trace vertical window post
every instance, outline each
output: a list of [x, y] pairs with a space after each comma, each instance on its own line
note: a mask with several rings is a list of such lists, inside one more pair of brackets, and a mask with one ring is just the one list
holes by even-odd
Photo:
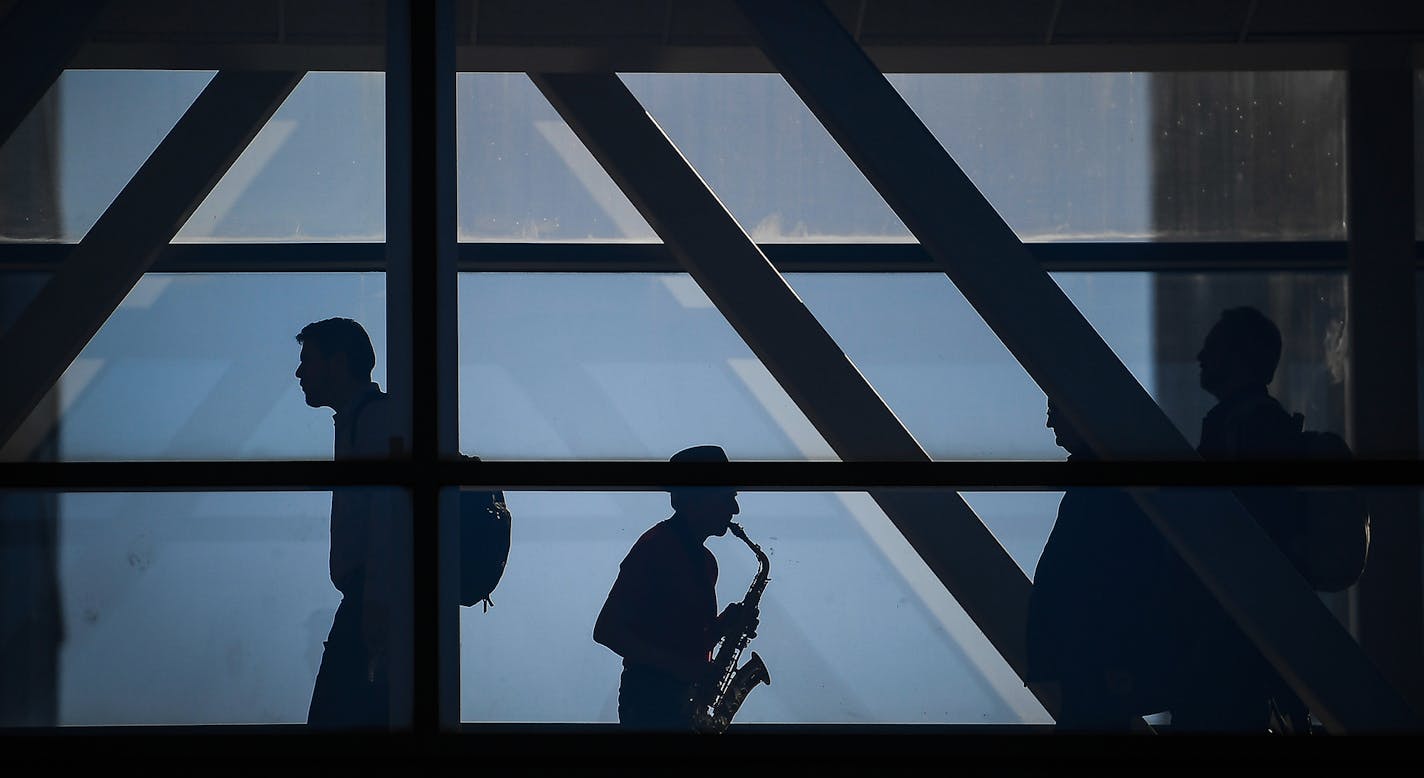
[[[459, 727], [458, 541], [454, 490], [448, 490], [444, 511], [437, 463], [457, 455], [456, 378], [456, 304], [454, 19], [453, 0], [422, 2], [391, 0], [388, 5], [387, 100], [387, 271], [389, 379], [395, 402], [397, 429], [405, 421], [409, 446], [398, 453], [412, 457], [415, 476], [408, 484], [412, 505], [413, 600], [410, 722], [417, 736], [455, 730]], [[393, 721], [400, 721], [399, 702], [393, 699]]]
[[[1353, 450], [1362, 459], [1410, 460], [1419, 459], [1419, 393], [1416, 340], [1416, 256], [1414, 194], [1414, 70], [1409, 42], [1372, 42], [1355, 50], [1348, 78], [1346, 150], [1349, 266], [1347, 307], [1351, 357], [1348, 392], [1348, 424]], [[1416, 487], [1371, 491], [1372, 539], [1367, 567], [1354, 593], [1354, 623], [1361, 646], [1409, 700], [1424, 705], [1424, 670], [1417, 661], [1424, 648], [1424, 596], [1421, 587], [1420, 497]]]

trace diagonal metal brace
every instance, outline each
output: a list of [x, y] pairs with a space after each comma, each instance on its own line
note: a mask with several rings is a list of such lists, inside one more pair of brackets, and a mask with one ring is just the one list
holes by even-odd
[[0, 146], [6, 141], [40, 101], [87, 38], [94, 22], [107, 4], [107, 0], [21, 0], [0, 23]]
[[[843, 460], [867, 462], [930, 462], [930, 458], [622, 82], [613, 74], [542, 74], [529, 76], [774, 377]], [[1026, 661], [1024, 628], [1030, 583], [1022, 571], [958, 494], [944, 490], [876, 490], [870, 494], [1013, 669], [1023, 677]], [[1030, 687], [1052, 714], [1057, 708], [1056, 698], [1042, 689]]]
[[0, 386], [0, 442], [7, 441], [125, 297], [304, 75], [300, 72], [223, 72], [218, 73], [0, 341], [0, 361], [9, 373]]
[[[773, 64], [990, 327], [1104, 460], [1198, 460], [1196, 452], [1026, 249], [1023, 244], [836, 19], [819, 0], [738, 0], [737, 4]], [[1397, 731], [1421, 728], [1421, 718], [1385, 680], [1230, 491], [1132, 489], [1130, 493], [1248, 637], [1331, 731]]]

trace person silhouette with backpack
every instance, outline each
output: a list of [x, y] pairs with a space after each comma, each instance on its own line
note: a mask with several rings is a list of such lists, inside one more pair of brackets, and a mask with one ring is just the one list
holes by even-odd
[[[391, 490], [352, 488], [334, 489], [331, 508], [329, 570], [331, 581], [342, 595], [323, 653], [310, 704], [307, 724], [321, 728], [387, 729], [392, 723], [392, 707], [409, 695], [410, 560], [408, 506], [394, 499]], [[309, 324], [295, 337], [301, 348], [296, 377], [309, 407], [330, 407], [334, 412], [334, 456], [339, 460], [384, 458], [390, 455], [392, 430], [388, 397], [371, 378], [376, 358], [367, 332], [352, 319], [332, 318]]]
[[[1285, 683], [1193, 574], [1174, 554], [1172, 564], [1174, 609], [1181, 630], [1175, 663], [1179, 670], [1172, 712], [1173, 730], [1200, 731], [1308, 733], [1310, 720], [1305, 704]], [[1281, 358], [1281, 334], [1273, 322], [1254, 307], [1226, 309], [1207, 336], [1198, 357], [1201, 387], [1218, 400], [1202, 421], [1198, 451], [1205, 460], [1276, 462], [1314, 458], [1348, 460], [1350, 451], [1338, 434], [1304, 430], [1304, 416], [1289, 413], [1267, 392]], [[1289, 487], [1246, 487], [1234, 489], [1237, 498], [1295, 566], [1307, 584], [1320, 591], [1336, 591], [1351, 584], [1362, 572], [1368, 540], [1368, 515], [1358, 495], [1349, 489], [1312, 490]]]
[[[343, 595], [324, 649], [309, 708], [308, 725], [322, 728], [385, 728], [408, 721], [411, 685], [411, 603], [413, 599], [409, 502], [398, 498], [394, 490], [347, 487], [332, 492], [329, 569], [332, 583]], [[308, 324], [295, 338], [302, 345], [296, 375], [308, 406], [332, 408], [334, 415], [334, 453], [336, 460], [379, 459], [394, 456], [395, 434], [388, 395], [370, 378], [376, 359], [367, 331], [351, 319], [333, 318]], [[512, 517], [502, 491], [463, 487], [459, 489], [460, 571], [458, 601], [463, 606], [492, 605], [491, 594], [502, 578], [510, 549]]]

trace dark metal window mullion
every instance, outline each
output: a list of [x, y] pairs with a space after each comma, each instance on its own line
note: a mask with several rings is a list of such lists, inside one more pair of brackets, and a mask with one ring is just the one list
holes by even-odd
[[[1024, 244], [1046, 272], [1276, 273], [1335, 273], [1347, 270], [1349, 249], [1346, 241], [1281, 241], [1247, 242], [1116, 242], [1074, 241]], [[152, 268], [153, 273], [294, 273], [379, 272], [387, 268], [382, 245], [332, 242], [328, 243], [278, 243], [171, 244], [163, 249]], [[656, 243], [516, 243], [474, 242], [457, 245], [459, 272], [532, 273], [663, 273], [683, 271], [667, 246]], [[783, 273], [939, 273], [939, 269], [918, 243], [766, 243], [757, 245], [777, 270]], [[15, 243], [0, 245], [0, 272], [54, 272], [74, 247], [67, 244]], [[1414, 243], [1414, 266], [1424, 266], [1424, 243]]]
[[[1415, 59], [1409, 43], [1383, 40], [1357, 46], [1348, 72], [1345, 157], [1349, 261], [1347, 319], [1350, 355], [1347, 383], [1347, 429], [1352, 447], [1362, 457], [1414, 459], [1420, 455], [1416, 330], [1416, 278], [1418, 274], [1415, 199]], [[1424, 698], [1424, 674], [1417, 659], [1424, 650], [1424, 604], [1419, 493], [1411, 488], [1376, 491], [1371, 506], [1372, 539], [1369, 566], [1350, 596], [1351, 622], [1361, 647], [1401, 691], [1418, 706]]]
[[164, 491], [323, 490], [355, 486], [388, 486], [408, 489], [429, 481], [441, 487], [464, 486], [521, 491], [622, 491], [659, 490], [672, 486], [731, 486], [750, 491], [860, 491], [876, 488], [1027, 491], [1099, 486], [1186, 489], [1236, 488], [1250, 486], [1299, 487], [1353, 486], [1368, 489], [1424, 486], [1424, 460], [1358, 460], [1346, 462], [1312, 461], [1283, 463], [1204, 461], [1069, 462], [1055, 461], [814, 462], [800, 461], [739, 461], [691, 466], [659, 461], [611, 460], [440, 462], [434, 466], [406, 460], [332, 461], [118, 462], [9, 462], [0, 467], [0, 490], [75, 491]]
[[428, 3], [391, 1], [391, 44], [402, 46], [409, 65], [405, 83], [393, 84], [395, 89], [408, 89], [409, 133], [398, 140], [409, 144], [395, 151], [409, 163], [408, 209], [400, 214], [409, 224], [409, 341], [392, 340], [391, 348], [409, 348], [410, 468], [406, 471], [411, 507], [412, 598], [410, 690], [411, 728], [418, 738], [434, 737], [442, 730], [442, 686], [453, 686], [458, 701], [458, 678], [443, 678], [441, 635], [439, 526], [442, 399], [441, 321], [444, 298], [440, 285], [442, 208], [454, 208], [454, 203], [443, 203], [442, 164], [453, 164], [453, 133], [443, 137], [442, 121], [453, 121], [452, 106], [441, 106], [441, 100], [453, 101], [453, 8], [450, 0]]

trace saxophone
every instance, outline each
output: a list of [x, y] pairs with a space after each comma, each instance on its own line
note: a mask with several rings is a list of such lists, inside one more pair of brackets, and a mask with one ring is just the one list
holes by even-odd
[[[752, 638], [744, 626], [736, 636], [728, 635], [722, 642], [713, 664], [717, 671], [718, 683], [713, 687], [694, 686], [690, 695], [693, 729], [699, 732], [721, 733], [725, 731], [749, 692], [759, 683], [771, 684], [769, 672], [757, 653], [753, 651], [747, 663], [739, 668], [737, 664], [743, 650]], [[759, 569], [741, 604], [744, 612], [753, 614], [757, 612], [762, 594], [769, 579], [769, 559], [757, 544], [749, 540], [741, 526], [730, 522], [728, 528], [738, 538], [748, 545], [758, 559]]]

